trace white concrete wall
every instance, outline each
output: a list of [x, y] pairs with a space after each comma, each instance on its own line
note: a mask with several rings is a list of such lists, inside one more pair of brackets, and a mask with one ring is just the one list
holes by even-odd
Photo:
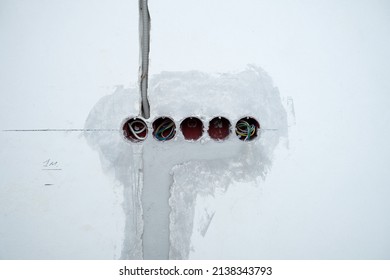
[[[151, 72], [199, 70], [209, 72], [220, 72], [243, 69], [248, 63], [258, 64], [268, 72], [283, 96], [293, 96], [297, 125], [290, 132], [290, 150], [276, 150], [272, 168], [265, 182], [231, 185], [226, 193], [197, 198], [194, 227], [190, 240], [189, 258], [389, 258], [390, 246], [389, 239], [390, 229], [388, 196], [390, 196], [388, 170], [390, 155], [388, 130], [390, 75], [387, 68], [390, 60], [390, 8], [387, 1], [266, 1], [168, 0], [150, 2], [152, 21]], [[138, 26], [137, 1], [17, 1], [3, 0], [0, 4], [0, 129], [63, 128], [83, 128], [88, 115], [99, 99], [111, 93], [117, 84], [128, 86], [136, 83], [138, 72]], [[106, 166], [80, 133], [0, 132], [0, 259], [45, 258], [118, 258], [124, 255], [125, 217], [121, 204], [124, 199], [122, 190], [123, 186]], [[215, 214], [205, 236], [198, 227], [208, 209]], [[44, 171], [42, 163], [48, 159], [58, 162], [60, 171]]]

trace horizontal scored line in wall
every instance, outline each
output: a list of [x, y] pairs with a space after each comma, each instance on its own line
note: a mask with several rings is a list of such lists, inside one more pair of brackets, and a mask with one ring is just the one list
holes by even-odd
[[1, 130], [4, 132], [117, 132], [120, 130], [118, 129], [9, 129], [5, 130]]

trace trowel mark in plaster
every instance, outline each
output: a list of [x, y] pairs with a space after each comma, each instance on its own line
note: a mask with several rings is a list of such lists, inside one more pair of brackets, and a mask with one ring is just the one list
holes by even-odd
[[[216, 192], [225, 193], [233, 181], [245, 182], [254, 181], [260, 176], [264, 179], [272, 163], [271, 159], [260, 145], [242, 145], [238, 156], [222, 161], [218, 160], [198, 161], [192, 161], [176, 166], [173, 170], [173, 174], [174, 182], [171, 188], [170, 204], [172, 208], [170, 225], [171, 235], [170, 259], [187, 259], [189, 255], [191, 244], [191, 238], [194, 228], [194, 219], [197, 196], [209, 196], [214, 197]], [[201, 235], [207, 230], [215, 213], [211, 214], [204, 210], [204, 216], [199, 219], [204, 222], [198, 226]], [[187, 174], [197, 174], [197, 176], [190, 176]]]

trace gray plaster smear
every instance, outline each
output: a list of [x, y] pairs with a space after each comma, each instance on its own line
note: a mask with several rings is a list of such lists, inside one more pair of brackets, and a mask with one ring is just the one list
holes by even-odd
[[[85, 133], [88, 142], [99, 154], [103, 169], [122, 184], [124, 192], [123, 208], [126, 219], [121, 259], [188, 259], [191, 248], [191, 237], [194, 231], [200, 231], [203, 236], [207, 234], [207, 229], [213, 222], [214, 210], [206, 211], [201, 223], [194, 229], [194, 219], [197, 197], [213, 195], [217, 192], [226, 192], [232, 182], [247, 182], [265, 179], [272, 165], [273, 152], [279, 143], [287, 139], [287, 114], [281, 100], [278, 90], [273, 84], [271, 78], [259, 67], [251, 65], [239, 72], [209, 74], [196, 71], [184, 72], [163, 72], [150, 78], [149, 99], [151, 106], [151, 117], [147, 122], [149, 126], [149, 136], [143, 143], [132, 143], [124, 139], [120, 128], [125, 118], [139, 115], [139, 93], [137, 88], [117, 88], [114, 93], [101, 99], [91, 111], [85, 124], [85, 128], [118, 128], [119, 132], [109, 137], [103, 137], [97, 133]], [[175, 122], [177, 130], [176, 137], [170, 141], [160, 142], [153, 138], [151, 122], [159, 116], [170, 116]], [[250, 116], [258, 120], [261, 127], [259, 135], [254, 141], [246, 142], [239, 140], [233, 129], [237, 121], [244, 116]], [[180, 122], [188, 116], [198, 116], [204, 124], [204, 133], [199, 141], [186, 141], [180, 131]], [[210, 120], [217, 116], [223, 116], [230, 120], [232, 127], [230, 136], [225, 141], [215, 141], [208, 136], [207, 127]]]

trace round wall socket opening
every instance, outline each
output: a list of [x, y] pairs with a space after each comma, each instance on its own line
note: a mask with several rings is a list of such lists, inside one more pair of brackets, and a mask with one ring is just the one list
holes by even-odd
[[174, 122], [171, 118], [167, 117], [160, 117], [155, 120], [154, 121], [152, 125], [153, 129], [153, 134], [154, 138], [160, 141], [167, 141], [173, 139], [176, 134], [176, 126]]
[[231, 131], [231, 125], [229, 120], [223, 117], [219, 116], [212, 119], [209, 123], [208, 133], [211, 138], [215, 140], [222, 140], [226, 139], [229, 135]]
[[245, 141], [251, 141], [258, 137], [258, 130], [260, 129], [260, 125], [258, 121], [255, 119], [251, 117], [244, 117], [238, 121], [235, 127], [235, 131], [240, 140]]
[[144, 120], [135, 117], [129, 119], [124, 123], [122, 128], [124, 137], [132, 142], [140, 142], [144, 141], [147, 137], [148, 133], [148, 130], [147, 125]]
[[187, 117], [181, 122], [180, 127], [183, 135], [186, 140], [197, 140], [203, 135], [203, 131], [204, 127], [202, 122], [199, 118], [193, 117]]

